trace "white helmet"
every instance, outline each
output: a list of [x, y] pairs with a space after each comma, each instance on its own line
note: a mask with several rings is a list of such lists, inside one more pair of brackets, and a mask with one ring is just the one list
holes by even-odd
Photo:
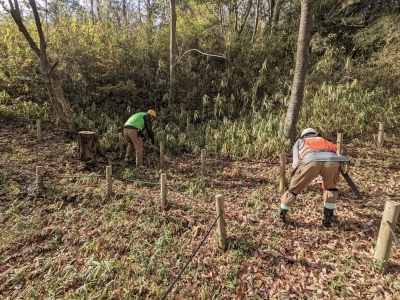
[[303, 130], [301, 134], [301, 138], [305, 135], [309, 133], [312, 133], [317, 134], [317, 131], [315, 129], [311, 128], [307, 128]]

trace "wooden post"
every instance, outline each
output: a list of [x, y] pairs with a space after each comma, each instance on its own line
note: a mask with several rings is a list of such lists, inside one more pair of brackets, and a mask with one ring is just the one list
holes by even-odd
[[161, 141], [160, 144], [160, 168], [162, 168], [163, 170], [164, 166], [164, 145]]
[[120, 133], [118, 134], [119, 138], [119, 146], [121, 155], [123, 155], [125, 151], [123, 141], [123, 137], [122, 133]]
[[206, 151], [205, 149], [201, 149], [201, 174], [204, 176], [206, 173]]
[[379, 122], [378, 125], [379, 123], [378, 139], [378, 146], [381, 147], [383, 146], [384, 140], [384, 123]]
[[44, 172], [43, 171], [43, 167], [41, 166], [37, 166], [36, 169], [36, 180], [37, 186], [40, 192], [44, 190], [44, 185], [43, 176]]
[[166, 182], [167, 180], [166, 173], [162, 173], [161, 176], [161, 207], [163, 211], [166, 207], [167, 194], [166, 191]]
[[390, 228], [387, 222], [391, 222], [390, 223], [393, 229], [395, 228], [398, 218], [400, 210], [400, 202], [386, 201], [385, 207], [378, 236], [376, 250], [375, 249], [374, 259], [378, 260], [378, 261], [382, 262], [382, 270], [385, 270], [387, 263], [393, 238]]
[[224, 251], [226, 251], [227, 247], [226, 232], [225, 224], [224, 205], [224, 200], [223, 195], [219, 194], [215, 195], [216, 201], [216, 214], [217, 218], [220, 215], [219, 219], [217, 221], [217, 234], [218, 244], [220, 248]]
[[286, 155], [285, 153], [281, 153], [280, 156], [280, 177], [279, 186], [279, 190], [283, 192], [285, 190], [286, 180], [286, 171], [285, 173], [286, 165]]
[[106, 166], [106, 174], [107, 190], [107, 197], [111, 197], [112, 193], [112, 166]]
[[37, 135], [37, 142], [40, 143], [41, 141], [41, 119], [36, 119]]
[[338, 155], [342, 155], [343, 147], [342, 148], [343, 144], [343, 133], [337, 133], [337, 153]]

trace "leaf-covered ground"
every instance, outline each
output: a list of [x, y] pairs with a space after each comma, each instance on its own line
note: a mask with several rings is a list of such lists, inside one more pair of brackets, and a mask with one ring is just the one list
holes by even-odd
[[[342, 178], [336, 214], [339, 223], [330, 229], [324, 229], [321, 224], [323, 210], [319, 183], [312, 184], [299, 196], [296, 204], [290, 211], [291, 224], [282, 228], [274, 223], [269, 213], [279, 205], [279, 167], [277, 158], [267, 158], [263, 161], [236, 162], [222, 159], [207, 159], [207, 175], [200, 176], [200, 160], [192, 156], [166, 157], [166, 171], [168, 182], [168, 208], [163, 212], [160, 207], [160, 172], [157, 155], [150, 147], [145, 149], [148, 169], [140, 170], [125, 165], [116, 153], [108, 153], [95, 164], [87, 166], [78, 162], [76, 144], [63, 138], [63, 133], [48, 125], [44, 126], [42, 144], [36, 142], [34, 129], [20, 124], [0, 121], [1, 128], [0, 135], [0, 299], [160, 299], [199, 245], [216, 218], [215, 194], [224, 194], [228, 250], [224, 252], [217, 248], [215, 227], [166, 298], [171, 299], [400, 299], [400, 247], [393, 243], [387, 270], [383, 275], [373, 257], [382, 214], [386, 200], [400, 201], [400, 143], [399, 132], [388, 134], [384, 149], [376, 147], [372, 135], [360, 140], [345, 141], [345, 153], [352, 161], [350, 175], [364, 196], [364, 200], [358, 200]], [[35, 184], [35, 166], [43, 166], [45, 173], [45, 192], [39, 193]], [[113, 165], [113, 196], [106, 198], [105, 165]]]

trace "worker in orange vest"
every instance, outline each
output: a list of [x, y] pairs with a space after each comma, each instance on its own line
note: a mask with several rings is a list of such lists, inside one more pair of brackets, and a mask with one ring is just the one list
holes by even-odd
[[152, 144], [154, 145], [154, 134], [152, 130], [152, 121], [154, 121], [156, 117], [156, 112], [153, 110], [149, 110], [146, 112], [140, 112], [136, 113], [129, 118], [124, 125], [123, 129], [124, 131], [124, 136], [128, 143], [126, 154], [125, 161], [129, 162], [133, 154], [133, 148], [136, 152], [136, 166], [143, 166], [143, 145], [142, 138], [144, 137], [142, 133], [144, 129], [145, 129], [150, 139]]
[[323, 194], [324, 206], [324, 216], [322, 222], [323, 227], [330, 227], [335, 218], [333, 214], [338, 195], [337, 186], [340, 174], [341, 163], [350, 161], [345, 157], [337, 154], [337, 146], [324, 138], [313, 128], [307, 128], [302, 131], [300, 139], [297, 140], [293, 147], [293, 166], [292, 178], [288, 189], [281, 197], [280, 211], [278, 210], [272, 212], [273, 218], [280, 223], [286, 222], [286, 216], [290, 207], [294, 204], [297, 195], [301, 193], [318, 175], [322, 176], [324, 190]]

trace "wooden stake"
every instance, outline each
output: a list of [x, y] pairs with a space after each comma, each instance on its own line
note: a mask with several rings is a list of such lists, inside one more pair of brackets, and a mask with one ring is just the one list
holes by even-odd
[[41, 166], [37, 166], [36, 169], [36, 180], [37, 186], [40, 192], [44, 190], [44, 185], [43, 176], [44, 172], [43, 171], [43, 167]]
[[41, 141], [41, 119], [36, 119], [37, 135], [37, 142], [40, 143]]
[[279, 189], [280, 191], [284, 191], [285, 190], [286, 180], [286, 170], [285, 172], [286, 166], [286, 155], [285, 153], [281, 153], [280, 156], [280, 174]]
[[161, 169], [164, 169], [164, 145], [161, 141], [160, 143], [160, 165]]
[[167, 178], [166, 173], [162, 173], [161, 176], [161, 207], [163, 211], [166, 207], [167, 195], [166, 188], [166, 184]]
[[378, 125], [379, 123], [378, 139], [378, 146], [381, 147], [383, 146], [384, 140], [384, 123], [379, 122]]
[[400, 210], [400, 203], [392, 201], [386, 201], [385, 207], [378, 236], [376, 250], [375, 249], [374, 259], [378, 260], [378, 261], [382, 262], [382, 272], [386, 269], [388, 259], [393, 238], [388, 222], [389, 222], [394, 230], [397, 223], [398, 218]]
[[119, 143], [120, 153], [123, 154], [124, 154], [125, 151], [123, 141], [123, 137], [122, 133], [120, 133], [118, 134], [119, 138]]
[[106, 174], [107, 190], [107, 197], [111, 197], [112, 193], [112, 166], [106, 166]]
[[225, 224], [226, 225], [225, 221], [224, 208], [225, 208], [223, 195], [219, 194], [215, 195], [216, 201], [216, 214], [217, 218], [220, 215], [219, 219], [217, 221], [217, 234], [218, 244], [220, 248], [224, 251], [226, 251], [227, 247], [226, 232]]
[[206, 151], [205, 149], [201, 149], [201, 174], [204, 176], [206, 173]]
[[343, 149], [342, 151], [343, 147], [343, 133], [337, 133], [337, 153], [338, 155], [342, 155]]

